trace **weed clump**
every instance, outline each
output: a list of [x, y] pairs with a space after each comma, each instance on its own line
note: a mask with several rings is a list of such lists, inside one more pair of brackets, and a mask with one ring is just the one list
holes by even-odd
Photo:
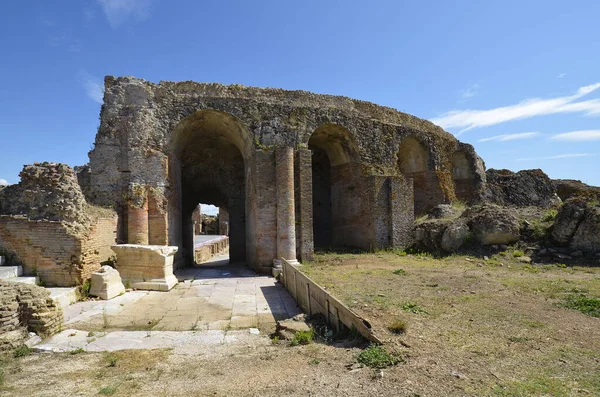
[[566, 299], [562, 306], [570, 309], [578, 310], [583, 313], [590, 316], [595, 317], [600, 317], [600, 298], [589, 297], [585, 295], [569, 295]]
[[382, 369], [390, 367], [398, 364], [405, 361], [400, 357], [395, 356], [386, 351], [384, 347], [380, 345], [372, 344], [367, 348], [362, 351], [357, 357], [357, 362], [361, 365], [376, 369]]
[[398, 275], [399, 275], [403, 276], [408, 274], [404, 269], [400, 268], [395, 270], [394, 269], [393, 274]]
[[389, 324], [388, 328], [392, 333], [399, 334], [406, 332], [407, 325], [405, 321], [399, 318], [395, 319]]
[[314, 331], [311, 329], [307, 331], [299, 331], [295, 333], [293, 338], [290, 343], [291, 346], [303, 345], [307, 345], [313, 342], [314, 338]]
[[410, 312], [415, 314], [419, 314], [424, 313], [422, 314], [427, 314], [427, 312], [421, 307], [417, 304], [413, 302], [407, 302], [401, 306], [402, 310]]
[[17, 358], [26, 356], [32, 353], [32, 349], [25, 345], [23, 345], [14, 350], [13, 355], [13, 357]]

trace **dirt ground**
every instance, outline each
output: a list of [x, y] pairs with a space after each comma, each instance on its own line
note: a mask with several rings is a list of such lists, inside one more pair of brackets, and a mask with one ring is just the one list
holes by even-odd
[[[402, 357], [405, 362], [381, 371], [358, 367], [356, 357], [361, 350], [354, 345], [341, 343], [329, 345], [318, 343], [293, 347], [284, 342], [276, 343], [219, 345], [208, 349], [132, 350], [111, 353], [33, 354], [18, 358], [6, 357], [1, 363], [0, 396], [93, 396], [97, 395], [216, 396], [483, 396], [600, 396], [600, 319], [560, 306], [571, 296], [600, 297], [600, 268], [523, 264], [510, 253], [487, 259], [459, 256], [442, 259], [400, 253], [319, 255], [314, 263], [303, 267], [307, 273], [371, 322], [389, 350]], [[406, 331], [396, 336], [386, 328], [395, 318], [406, 322]]]

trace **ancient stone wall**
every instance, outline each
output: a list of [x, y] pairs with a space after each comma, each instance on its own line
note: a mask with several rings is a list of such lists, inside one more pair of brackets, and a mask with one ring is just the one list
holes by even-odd
[[27, 165], [21, 173], [21, 182], [6, 189], [0, 195], [0, 247], [15, 253], [23, 265], [25, 274], [37, 275], [44, 284], [50, 286], [70, 286], [80, 284], [101, 266], [102, 262], [109, 260], [114, 255], [109, 247], [115, 243], [118, 218], [114, 211], [90, 206], [85, 199], [72, 169], [64, 164], [43, 163], [32, 165]]
[[0, 282], [0, 351], [16, 348], [23, 344], [29, 332], [34, 332], [42, 337], [48, 337], [60, 331], [63, 323], [63, 311], [50, 297], [50, 291], [37, 286], [18, 283]]
[[[325, 150], [333, 167], [345, 167], [352, 162], [352, 173], [346, 181], [332, 176], [332, 199], [342, 204], [333, 213], [332, 228], [336, 228], [343, 241], [331, 242], [349, 246], [366, 245], [357, 229], [363, 222], [361, 213], [367, 204], [347, 198], [352, 186], [362, 189], [368, 176], [400, 176], [403, 172], [398, 162], [419, 162], [416, 150], [401, 151], [401, 143], [410, 138], [420, 143], [427, 169], [404, 175], [412, 178], [417, 214], [439, 203], [452, 201], [457, 197], [466, 199], [477, 196], [484, 178], [480, 160], [468, 145], [463, 146], [451, 135], [427, 121], [367, 102], [305, 92], [186, 82], [179, 83], [163, 82], [156, 84], [129, 77], [106, 77], [105, 82], [105, 101], [101, 115], [101, 124], [90, 158], [91, 170], [89, 196], [94, 203], [117, 208], [122, 223], [137, 211], [146, 212], [144, 205], [127, 199], [134, 185], [165, 191], [167, 220], [169, 244], [183, 246], [182, 241], [190, 240], [185, 199], [192, 202], [202, 195], [212, 194], [201, 201], [227, 208], [231, 217], [230, 225], [232, 254], [245, 249], [246, 260], [257, 268], [269, 266], [273, 258], [273, 241], [277, 239], [274, 213], [266, 208], [275, 204], [271, 194], [275, 189], [273, 150], [280, 147], [306, 150], [310, 144]], [[453, 156], [458, 149], [465, 153], [453, 175]], [[305, 227], [298, 237], [306, 240], [308, 231]], [[119, 239], [133, 231], [122, 229]], [[183, 248], [177, 254], [182, 255], [191, 250]]]

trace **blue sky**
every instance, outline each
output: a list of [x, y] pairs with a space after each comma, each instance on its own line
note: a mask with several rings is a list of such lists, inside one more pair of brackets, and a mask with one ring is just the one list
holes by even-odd
[[17, 183], [22, 165], [38, 161], [63, 162], [73, 166], [86, 163], [99, 122], [103, 75], [132, 75], [156, 82], [163, 80], [189, 80], [302, 90], [347, 96], [379, 103], [434, 121], [463, 141], [473, 144], [489, 168], [525, 169], [540, 168], [554, 178], [572, 178], [600, 186], [600, 37], [598, 1], [429, 1], [288, 1], [88, 0], [37, 1], [4, 2], [0, 16], [0, 175], [0, 182]]

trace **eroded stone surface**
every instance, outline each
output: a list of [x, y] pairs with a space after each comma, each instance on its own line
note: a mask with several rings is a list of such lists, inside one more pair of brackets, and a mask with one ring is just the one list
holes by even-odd
[[98, 272], [94, 272], [91, 277], [91, 282], [90, 295], [99, 297], [106, 300], [111, 299], [125, 292], [125, 289], [118, 271], [110, 266], [104, 265]]

